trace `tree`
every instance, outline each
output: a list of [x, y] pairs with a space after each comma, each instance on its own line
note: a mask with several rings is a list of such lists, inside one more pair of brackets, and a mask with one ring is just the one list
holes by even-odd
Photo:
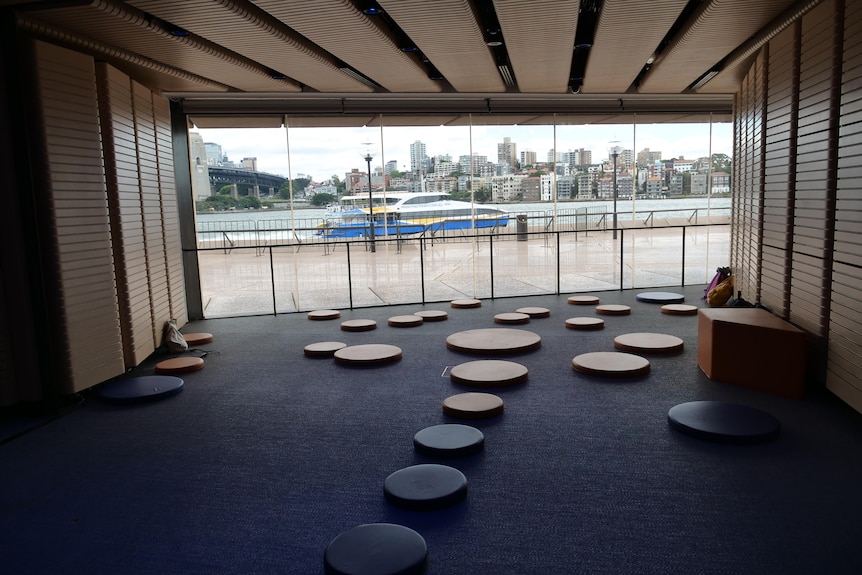
[[333, 185], [336, 189], [338, 194], [342, 194], [343, 195], [346, 191], [346, 183], [340, 180], [337, 175], [332, 175], [330, 179]]
[[325, 206], [336, 201], [337, 197], [333, 195], [328, 193], [322, 192], [314, 195], [311, 199], [311, 205], [316, 206]]
[[732, 175], [732, 158], [725, 154], [721, 153], [717, 154], [712, 154], [712, 170], [715, 172], [725, 172]]
[[295, 178], [292, 180], [287, 180], [280, 185], [279, 195], [285, 199], [290, 199], [291, 181], [294, 197], [295, 197], [306, 189], [312, 181], [311, 177], [306, 177], [304, 178]]
[[196, 209], [201, 212], [214, 211], [224, 211], [238, 206], [239, 202], [227, 194], [220, 194], [218, 195], [208, 197], [205, 201], [196, 203]]
[[692, 174], [689, 172], [684, 172], [681, 174], [683, 179], [682, 190], [682, 194], [691, 194], [691, 178]]
[[239, 201], [238, 207], [245, 209], [258, 209], [261, 207], [261, 203], [260, 199], [254, 196], [243, 196]]

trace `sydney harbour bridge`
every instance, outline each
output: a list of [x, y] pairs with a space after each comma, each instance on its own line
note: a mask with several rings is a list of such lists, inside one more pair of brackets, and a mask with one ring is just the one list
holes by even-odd
[[235, 199], [244, 196], [263, 197], [267, 196], [271, 197], [277, 195], [282, 184], [287, 181], [287, 178], [267, 173], [253, 171], [241, 168], [216, 167], [210, 166], [208, 171], [210, 187], [214, 195], [225, 185], [231, 185], [231, 196]]

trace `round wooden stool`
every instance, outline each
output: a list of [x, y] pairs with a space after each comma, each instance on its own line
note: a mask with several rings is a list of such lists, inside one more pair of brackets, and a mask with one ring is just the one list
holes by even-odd
[[550, 310], [546, 308], [542, 307], [524, 307], [516, 310], [517, 313], [525, 314], [532, 318], [546, 318], [550, 316]]
[[585, 374], [609, 377], [629, 377], [647, 374], [650, 370], [650, 364], [648, 360], [637, 355], [620, 352], [592, 352], [579, 355], [572, 359], [572, 366], [574, 370]]
[[462, 457], [474, 454], [482, 450], [484, 446], [484, 434], [478, 429], [474, 427], [460, 424], [442, 424], [428, 427], [417, 432], [414, 437], [414, 446], [417, 451], [428, 456], [447, 458]]
[[494, 322], [500, 324], [524, 324], [529, 323], [530, 319], [529, 315], [522, 313], [508, 312], [494, 315]]
[[629, 315], [631, 312], [631, 307], [626, 305], [616, 304], [604, 304], [596, 306], [595, 310], [597, 314], [604, 315]]
[[203, 368], [205, 363], [202, 358], [194, 357], [179, 357], [161, 361], [155, 365], [155, 373], [165, 375], [173, 375], [187, 373], [199, 370]]
[[720, 401], [694, 401], [673, 406], [668, 413], [668, 421], [671, 428], [691, 436], [701, 439], [725, 443], [744, 444], [758, 443], [771, 440], [778, 436], [780, 429], [780, 422], [769, 413], [744, 405]]
[[414, 327], [422, 325], [424, 321], [423, 318], [417, 315], [401, 315], [391, 317], [387, 320], [387, 324], [392, 327]]
[[568, 297], [567, 303], [575, 305], [596, 305], [600, 304], [600, 298], [595, 296], [587, 295], [577, 295]]
[[403, 508], [415, 510], [436, 510], [445, 508], [460, 502], [467, 495], [467, 480], [463, 473], [452, 467], [436, 464], [421, 464], [404, 468], [389, 475], [384, 482], [384, 492], [386, 499], [395, 505]]
[[614, 346], [618, 349], [630, 352], [653, 353], [677, 353], [683, 351], [684, 344], [683, 340], [675, 336], [665, 334], [653, 333], [631, 333], [617, 336], [614, 340]]
[[304, 347], [304, 355], [311, 358], [332, 358], [337, 350], [347, 347], [346, 343], [334, 341], [327, 341], [309, 344]]
[[665, 314], [676, 315], [697, 315], [698, 311], [698, 307], [693, 305], [683, 304], [666, 304], [661, 307], [661, 312]]
[[374, 366], [387, 364], [395, 362], [402, 358], [402, 349], [396, 346], [383, 344], [366, 344], [360, 345], [348, 346], [335, 351], [333, 355], [335, 362], [342, 365], [359, 366]]
[[307, 313], [307, 319], [320, 321], [325, 320], [329, 320], [336, 319], [341, 317], [341, 313], [336, 310], [315, 310]]
[[454, 366], [450, 371], [450, 378], [453, 383], [474, 387], [502, 387], [520, 384], [528, 379], [528, 369], [524, 366], [514, 362], [498, 360], [479, 360]]
[[413, 314], [423, 318], [425, 322], [442, 321], [448, 319], [448, 312], [440, 310], [422, 310]]
[[457, 300], [453, 300], [450, 305], [453, 308], [465, 309], [470, 308], [476, 308], [481, 307], [482, 303], [479, 299], [459, 299]]
[[494, 417], [503, 413], [504, 409], [504, 403], [501, 397], [488, 393], [469, 392], [450, 396], [444, 400], [442, 406], [443, 412], [447, 415], [454, 417], [466, 419], [477, 419]]
[[603, 329], [605, 323], [603, 319], [592, 317], [575, 317], [565, 320], [565, 326], [570, 329], [583, 330], [594, 330]]
[[417, 575], [424, 571], [428, 552], [425, 540], [419, 533], [405, 526], [387, 523], [377, 523], [360, 525], [341, 533], [327, 545], [324, 555], [324, 565], [326, 574], [347, 575]]
[[190, 346], [194, 346], [212, 342], [213, 340], [213, 335], [210, 333], [199, 332], [201, 333], [194, 333], [182, 334], [186, 342]]
[[477, 354], [514, 354], [536, 350], [541, 346], [541, 339], [539, 335], [529, 331], [509, 328], [492, 328], [462, 331], [446, 337], [446, 345], [448, 349], [459, 352]]
[[369, 319], [355, 319], [351, 320], [347, 320], [341, 323], [341, 330], [351, 332], [361, 332], [375, 330], [377, 326], [376, 321]]

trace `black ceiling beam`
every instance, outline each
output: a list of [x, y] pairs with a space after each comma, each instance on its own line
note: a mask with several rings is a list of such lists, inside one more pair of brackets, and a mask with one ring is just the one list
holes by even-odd
[[571, 92], [578, 93], [584, 83], [586, 67], [590, 51], [594, 43], [595, 33], [603, 3], [603, 0], [581, 0], [579, 10], [578, 21], [575, 36], [572, 61], [569, 79], [569, 88]]
[[484, 35], [483, 39], [490, 50], [500, 73], [508, 89], [517, 91], [517, 83], [508, 53], [501, 26], [494, 7], [493, 0], [473, 0], [477, 16]]

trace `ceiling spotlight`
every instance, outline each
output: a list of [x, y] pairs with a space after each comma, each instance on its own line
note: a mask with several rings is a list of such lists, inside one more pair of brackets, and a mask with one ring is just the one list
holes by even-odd
[[169, 34], [176, 37], [184, 37], [190, 34], [187, 30], [174, 26], [168, 28]]
[[485, 43], [490, 47], [498, 47], [503, 45], [503, 42], [498, 40], [492, 40]]
[[575, 47], [576, 50], [584, 50], [589, 49], [593, 46], [592, 45], [591, 43], [583, 43], [579, 44], [576, 44]]
[[382, 14], [383, 11], [381, 7], [376, 4], [376, 2], [367, 2], [363, 8], [362, 7], [362, 12], [367, 15], [374, 16]]

